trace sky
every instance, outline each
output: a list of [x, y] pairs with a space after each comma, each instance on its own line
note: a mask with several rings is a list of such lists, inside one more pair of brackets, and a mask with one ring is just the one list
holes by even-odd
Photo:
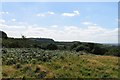
[[119, 0], [0, 0], [3, 2], [119, 2]]
[[24, 35], [29, 38], [29, 37], [46, 38], [51, 38], [57, 41], [75, 41], [88, 42], [107, 43], [117, 43], [118, 41], [118, 3], [116, 2], [3, 2], [2, 4], [2, 8], [0, 11], [0, 16], [2, 17], [0, 20], [0, 30], [5, 31], [8, 35], [10, 37], [14, 37], [18, 38], [22, 36], [20, 35]]

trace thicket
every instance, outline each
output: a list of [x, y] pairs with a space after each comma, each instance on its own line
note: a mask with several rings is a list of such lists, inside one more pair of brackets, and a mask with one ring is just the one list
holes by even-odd
[[80, 51], [85, 51], [85, 52], [94, 54], [99, 55], [107, 55], [120, 56], [120, 46], [115, 46], [107, 45], [107, 46], [102, 44], [94, 43], [85, 43], [77, 41], [69, 43], [67, 42], [62, 43], [64, 42], [51, 42], [53, 43], [49, 42], [44, 42], [29, 40], [31, 39], [24, 37], [26, 36], [22, 36], [22, 38], [3, 38], [2, 41], [2, 47], [5, 48], [37, 48], [45, 50], [67, 50], [79, 52]]

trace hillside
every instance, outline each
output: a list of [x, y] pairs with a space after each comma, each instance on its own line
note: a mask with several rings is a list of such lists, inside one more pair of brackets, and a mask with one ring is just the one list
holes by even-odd
[[27, 39], [39, 42], [43, 42], [52, 43], [55, 41], [53, 39], [47, 38], [29, 38]]
[[37, 48], [45, 50], [66, 50], [75, 51], [77, 52], [82, 51], [98, 55], [107, 55], [120, 56], [120, 46], [108, 44], [93, 43], [87, 42], [82, 42], [78, 41], [68, 42], [64, 42], [54, 41], [53, 39], [47, 38], [27, 38], [24, 36], [21, 37], [23, 38], [12, 38], [8, 37], [6, 33], [2, 31], [4, 33], [1, 35], [4, 35], [2, 39], [2, 47], [5, 48]]
[[119, 68], [118, 61], [120, 57], [120, 46], [109, 45], [105, 44], [96, 43], [84, 42], [77, 41], [69, 42], [62, 42], [54, 41], [53, 39], [45, 38], [27, 38], [24, 36], [21, 37], [23, 38], [18, 38], [2, 37], [2, 76], [3, 80], [5, 79], [3, 78], [20, 78], [29, 80], [30, 79], [35, 79], [54, 78], [116, 78], [114, 79], [118, 78], [118, 72]]
[[10, 49], [5, 49], [6, 53], [3, 53], [3, 78], [36, 78], [40, 79], [45, 78], [118, 78], [118, 57], [108, 56], [102, 56], [98, 55], [88, 54], [84, 52], [80, 52], [62, 51], [54, 51], [46, 50], [46, 51], [38, 49], [23, 49], [15, 48], [17, 49], [8, 48]]

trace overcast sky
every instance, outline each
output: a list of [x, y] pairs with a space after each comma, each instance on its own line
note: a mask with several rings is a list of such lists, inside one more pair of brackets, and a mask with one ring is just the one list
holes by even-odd
[[21, 37], [21, 34], [26, 36], [27, 37], [34, 37], [51, 38], [58, 41], [78, 41], [91, 42], [110, 43], [117, 43], [118, 41], [118, 3], [116, 2], [92, 2], [94, 3], [90, 2], [18, 2], [20, 3], [13, 2], [9, 2], [7, 3], [2, 3], [2, 9], [0, 12], [0, 16], [2, 16], [2, 19], [0, 19], [0, 30], [1, 30], [5, 31], [8, 35], [10, 37]]

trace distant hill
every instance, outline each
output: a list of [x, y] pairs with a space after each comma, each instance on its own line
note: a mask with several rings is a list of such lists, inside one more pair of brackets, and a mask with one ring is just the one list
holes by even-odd
[[120, 46], [120, 43], [101, 43], [105, 45], [116, 46]]
[[53, 39], [47, 38], [29, 38], [27, 39], [39, 42], [44, 42], [53, 43], [55, 41]]

